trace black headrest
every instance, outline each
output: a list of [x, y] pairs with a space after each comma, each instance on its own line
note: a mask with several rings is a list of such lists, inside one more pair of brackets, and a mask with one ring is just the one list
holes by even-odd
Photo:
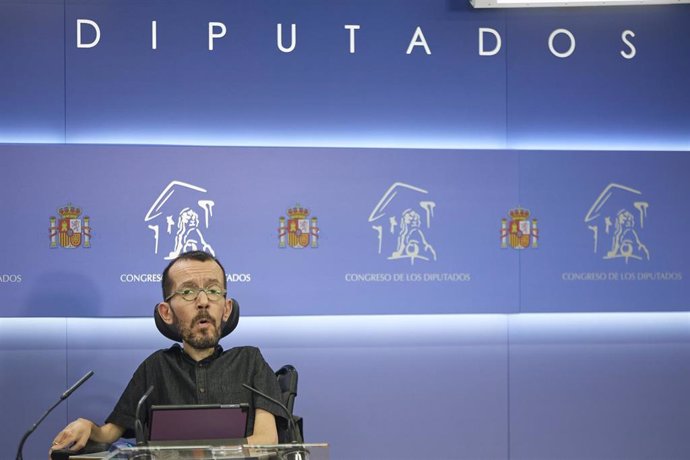
[[[163, 321], [158, 311], [158, 303], [154, 308], [154, 318], [156, 326], [161, 333], [166, 337], [174, 341], [182, 342], [182, 338], [177, 331], [177, 330]], [[221, 338], [226, 336], [232, 332], [236, 328], [239, 321], [240, 314], [239, 309], [239, 303], [234, 299], [229, 299], [232, 303], [232, 308], [230, 316], [228, 320], [225, 324], [221, 332]]]

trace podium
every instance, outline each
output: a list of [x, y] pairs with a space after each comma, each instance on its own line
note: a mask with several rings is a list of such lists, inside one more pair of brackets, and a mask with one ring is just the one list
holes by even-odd
[[107, 454], [101, 459], [108, 460], [171, 460], [175, 459], [214, 460], [236, 459], [259, 460], [329, 460], [329, 449], [327, 443], [305, 443], [303, 444], [248, 445], [213, 446], [209, 445], [179, 445], [136, 447], [123, 447]]

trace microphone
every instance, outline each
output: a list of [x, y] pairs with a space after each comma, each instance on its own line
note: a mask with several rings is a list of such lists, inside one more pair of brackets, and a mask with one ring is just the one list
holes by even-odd
[[67, 390], [61, 395], [60, 399], [61, 401], [68, 398], [68, 397], [86, 381], [91, 378], [94, 374], [94, 371], [90, 371], [86, 374]]
[[[285, 405], [279, 401], [252, 387], [247, 384], [243, 383], [242, 386], [254, 393], [255, 393], [265, 398], [281, 407], [285, 413], [287, 417], [290, 435], [291, 444], [298, 444], [300, 441], [296, 437], [297, 430], [296, 430], [294, 418]], [[281, 458], [285, 458], [287, 460], [307, 460], [309, 457], [309, 451], [301, 447], [297, 447], [291, 448], [284, 453]]]
[[151, 385], [138, 402], [136, 409], [135, 416], [135, 424], [136, 446], [146, 446], [147, 444], [146, 435], [144, 431], [143, 424], [141, 420], [141, 409], [144, 403], [154, 389], [154, 385]]
[[85, 382], [94, 375], [94, 371], [92, 369], [61, 395], [58, 401], [46, 411], [43, 415], [23, 436], [21, 440], [17, 451], [16, 460], [23, 460], [23, 446], [28, 438], [48, 415], [64, 400], [68, 398], [71, 394]]

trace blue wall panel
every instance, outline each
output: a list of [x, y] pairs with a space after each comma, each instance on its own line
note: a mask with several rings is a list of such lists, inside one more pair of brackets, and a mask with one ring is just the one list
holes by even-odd
[[[230, 294], [250, 306], [249, 315], [464, 313], [654, 311], [686, 311], [689, 292], [688, 260], [679, 249], [688, 223], [690, 187], [684, 173], [690, 169], [690, 156], [681, 152], [464, 151], [404, 149], [249, 148], [67, 145], [17, 145], [0, 147], [8, 166], [2, 172], [1, 193], [22, 198], [4, 203], [17, 224], [0, 228], [2, 239], [16, 243], [0, 263], [0, 274], [11, 279], [0, 286], [8, 301], [1, 316], [148, 316], [151, 306], [159, 300], [159, 273], [182, 244], [213, 252], [225, 263], [230, 277]], [[65, 248], [63, 211], [71, 205], [80, 209], [81, 239], [76, 248]], [[291, 212], [306, 209], [303, 248], [297, 248]], [[29, 168], [35, 182], [16, 180]], [[70, 176], [76, 163], [83, 175]], [[98, 171], [104, 166], [111, 172], [103, 178]]]
[[[1, 141], [48, 142], [221, 145], [422, 146], [478, 148], [566, 148], [687, 149], [690, 141], [687, 134], [690, 66], [686, 59], [690, 45], [688, 28], [689, 6], [474, 11], [466, 1], [397, 2], [303, 2], [297, 7], [290, 3], [199, 2], [108, 1], [72, 2], [40, 4], [2, 2], [5, 24], [0, 56], [12, 64], [3, 76], [3, 102]], [[550, 33], [565, 28], [575, 37], [573, 55], [561, 59], [548, 49]], [[77, 47], [77, 23], [82, 18], [98, 24], [101, 39], [91, 48]], [[214, 50], [209, 50], [209, 22], [223, 22], [227, 35], [214, 40]], [[291, 45], [291, 24], [296, 26], [295, 49], [282, 53], [277, 45], [277, 24], [283, 24], [283, 47]], [[567, 51], [571, 41], [562, 33], [554, 39], [554, 52]], [[95, 41], [94, 26], [82, 25], [82, 45]], [[493, 33], [484, 33], [483, 56], [480, 52], [479, 28], [492, 28], [502, 39], [499, 48]], [[352, 53], [348, 25], [357, 25]], [[152, 49], [152, 21], [156, 21], [156, 50]]]
[[[614, 8], [533, 9], [512, 11], [506, 38], [508, 57], [507, 117], [508, 135], [511, 148], [595, 148], [639, 149], [652, 147], [657, 149], [690, 147], [687, 130], [690, 93], [687, 84], [690, 65], [683, 57], [690, 53], [690, 32], [684, 25], [688, 23], [690, 9], [685, 5], [679, 9], [666, 7]], [[556, 58], [549, 49], [549, 37], [553, 30], [566, 28], [575, 38], [575, 50], [569, 58]], [[566, 52], [572, 42], [563, 34], [554, 39], [554, 49], [559, 52]], [[630, 55], [632, 48], [625, 41], [633, 45], [636, 53], [632, 59], [625, 59], [620, 52]], [[634, 36], [621, 37], [626, 30], [632, 31]]]
[[520, 157], [520, 201], [539, 221], [540, 235], [538, 251], [524, 250], [521, 259], [521, 312], [585, 311], [651, 311], [650, 306], [667, 311], [688, 310], [688, 288], [687, 251], [679, 250], [685, 237], [683, 230], [690, 222], [685, 208], [690, 191], [686, 174], [690, 169], [690, 156], [682, 152], [524, 152]]
[[[249, 306], [251, 315], [499, 312], [518, 312], [518, 255], [499, 249], [500, 216], [517, 203], [517, 156], [512, 152], [368, 149], [246, 148], [56, 145], [0, 145], [0, 152], [10, 166], [1, 172], [0, 194], [22, 197], [4, 204], [18, 225], [0, 229], [0, 236], [17, 244], [0, 263], [0, 273], [22, 277], [20, 282], [0, 284], [8, 302], [0, 312], [4, 316], [148, 316], [154, 303], [160, 300], [160, 274], [174, 252], [194, 247], [217, 254], [230, 275], [230, 294]], [[307, 208], [304, 248], [294, 246], [290, 210]], [[67, 240], [68, 227], [75, 222], [82, 227], [72, 232], [80, 241]], [[32, 183], [17, 180], [27, 168], [32, 170]], [[68, 215], [76, 207], [80, 216]]]
[[[3, 448], [3, 458], [15, 458], [20, 440], [24, 434], [44, 414], [47, 409], [57, 402], [62, 394], [77, 379], [68, 382], [67, 342], [66, 319], [48, 319], [0, 318], [0, 405], [3, 415], [0, 433], [0, 444]], [[56, 433], [65, 426], [69, 400], [57, 407], [38, 429], [29, 438], [23, 451], [25, 460], [46, 458], [50, 444]]]
[[[438, 0], [400, 8], [399, 2], [303, 2], [298, 9], [290, 2], [254, 3], [216, 1], [200, 3], [179, 1], [171, 8], [168, 2], [68, 2], [64, 26], [71, 31], [80, 17], [97, 21], [102, 31], [101, 41], [92, 49], [80, 49], [68, 41], [67, 142], [287, 145], [348, 145], [351, 141], [375, 144], [383, 138], [402, 146], [419, 135], [438, 135], [440, 140], [467, 138], [471, 145], [500, 145], [505, 136], [505, 64], [502, 58], [484, 60], [475, 53], [477, 26], [500, 24], [500, 19], [468, 14], [469, 5], [448, 15], [445, 3]], [[430, 55], [419, 45], [409, 56], [406, 52], [418, 25], [429, 30]], [[279, 51], [276, 38], [278, 22], [283, 25], [285, 47], [291, 42], [291, 23], [296, 25], [296, 46], [290, 54]], [[209, 50], [209, 22], [222, 22], [228, 31], [225, 37], [214, 40], [213, 50]], [[350, 33], [345, 24], [359, 25], [355, 40], [355, 53], [350, 53]], [[151, 20], [157, 20], [157, 50], [151, 50]]]
[[65, 50], [63, 8], [62, 1], [48, 1], [38, 2], [0, 2], [0, 52], [2, 67], [0, 74], [0, 137], [1, 142], [65, 142]]
[[510, 415], [511, 459], [580, 459], [584, 458], [617, 459], [649, 458], [680, 459], [690, 456], [690, 441], [687, 436], [689, 395], [686, 387], [690, 379], [690, 316], [686, 313], [669, 314], [519, 315], [510, 317]]

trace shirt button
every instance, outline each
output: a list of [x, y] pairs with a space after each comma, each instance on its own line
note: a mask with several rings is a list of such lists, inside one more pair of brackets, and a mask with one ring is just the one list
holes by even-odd
[[206, 392], [205, 391], [205, 388], [201, 388], [198, 390], [202, 393]]

